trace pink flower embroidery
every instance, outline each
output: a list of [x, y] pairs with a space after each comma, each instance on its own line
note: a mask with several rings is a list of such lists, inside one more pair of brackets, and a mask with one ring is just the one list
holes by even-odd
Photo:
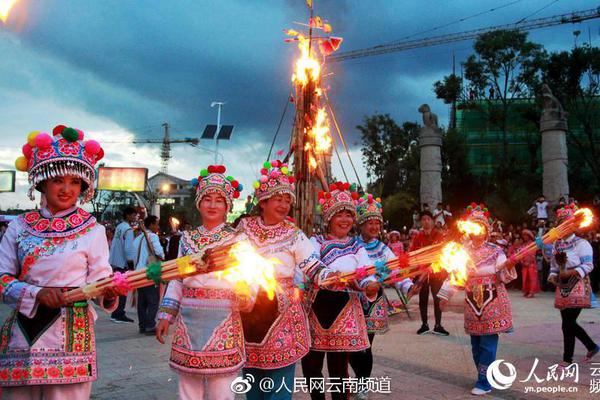
[[59, 149], [60, 152], [65, 155], [71, 155], [75, 156], [78, 155], [81, 147], [78, 142], [68, 143], [70, 142], [64, 142], [60, 144]]
[[68, 221], [71, 226], [72, 227], [76, 227], [82, 224], [83, 222], [83, 220], [79, 214], [73, 214], [68, 217]]
[[36, 378], [42, 378], [44, 375], [44, 368], [40, 367], [34, 367], [32, 371], [32, 376]]
[[81, 365], [77, 367], [77, 375], [79, 376], [83, 376], [88, 374], [88, 369], [87, 365]]
[[59, 377], [60, 373], [60, 371], [57, 367], [53, 366], [51, 367], [49, 367], [47, 371], [48, 375], [49, 376], [53, 378]]
[[41, 219], [34, 225], [34, 229], [39, 232], [43, 232], [44, 231], [48, 228], [50, 224], [49, 220], [44, 218], [45, 219]]
[[67, 365], [63, 367], [62, 371], [64, 376], [66, 377], [70, 377], [75, 374], [75, 369], [74, 367], [70, 365]]
[[39, 150], [37, 153], [37, 159], [40, 160], [44, 160], [48, 159], [52, 157], [56, 157], [57, 155], [53, 147], [49, 147], [49, 148], [43, 150]]
[[67, 227], [67, 225], [65, 221], [63, 219], [59, 218], [56, 218], [52, 220], [52, 222], [51, 226], [54, 231], [60, 232], [64, 231]]
[[40, 214], [37, 212], [33, 211], [26, 214], [24, 218], [27, 223], [31, 224], [35, 222], [40, 219]]

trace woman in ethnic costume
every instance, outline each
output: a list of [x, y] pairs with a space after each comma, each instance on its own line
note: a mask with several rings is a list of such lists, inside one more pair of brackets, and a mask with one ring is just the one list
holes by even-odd
[[[576, 338], [580, 340], [588, 350], [583, 362], [588, 362], [600, 351], [600, 347], [594, 342], [583, 328], [577, 324], [577, 319], [583, 308], [590, 308], [591, 288], [589, 280], [589, 274], [593, 269], [593, 250], [588, 241], [572, 233], [569, 237], [557, 241], [553, 246], [550, 271], [548, 281], [556, 285], [555, 308], [559, 309], [561, 314], [564, 348], [563, 359], [561, 366], [565, 367], [573, 362], [573, 358]], [[578, 208], [574, 203], [558, 209], [556, 213], [558, 225], [559, 224], [572, 217]]]
[[[2, 327], [0, 345], [0, 384], [3, 388], [3, 399], [89, 399], [91, 391], [91, 383], [97, 378], [96, 353], [93, 325], [97, 316], [93, 308], [85, 300], [66, 305], [63, 293], [69, 288], [75, 288], [110, 276], [112, 271], [108, 261], [109, 252], [104, 227], [90, 214], [76, 205], [81, 196], [81, 205], [93, 198], [95, 173], [94, 166], [103, 156], [103, 151], [97, 141], [85, 139], [82, 131], [60, 125], [53, 129], [53, 136], [46, 133], [32, 132], [23, 148], [24, 156], [16, 159], [17, 170], [28, 172], [30, 186], [29, 197], [34, 201], [33, 190], [41, 191], [41, 208], [21, 215], [11, 223], [0, 245], [0, 299], [14, 310]], [[105, 311], [112, 311], [117, 305], [114, 290], [106, 289], [96, 302]]]
[[[506, 256], [500, 247], [489, 241], [491, 226], [488, 209], [484, 206], [472, 203], [462, 218], [478, 224], [484, 227], [485, 232], [480, 235], [470, 235], [466, 248], [474, 265], [468, 272], [468, 276], [465, 286], [465, 330], [471, 337], [473, 359], [478, 372], [478, 378], [474, 387], [470, 393], [474, 395], [484, 395], [492, 390], [486, 376], [487, 368], [496, 358], [499, 334], [512, 330], [512, 315], [510, 299], [504, 285], [517, 277], [514, 265], [509, 268], [500, 268], [507, 260]], [[454, 290], [447, 279], [438, 295], [444, 303], [449, 299]]]
[[[383, 221], [381, 201], [368, 193], [358, 199], [357, 214], [357, 223], [361, 234], [357, 237], [359, 242], [367, 251], [371, 265], [378, 263], [384, 263], [397, 257], [388, 246], [379, 240]], [[371, 375], [373, 364], [372, 344], [375, 334], [384, 334], [389, 330], [388, 311], [388, 300], [382, 287], [377, 294], [375, 301], [371, 302], [361, 293], [360, 298], [366, 323], [370, 347], [362, 351], [350, 353], [349, 363], [355, 372], [357, 378], [367, 378]], [[396, 288], [406, 297], [412, 285], [412, 281], [407, 278], [395, 284]], [[359, 392], [358, 399], [366, 398], [366, 392]]]
[[[169, 324], [176, 323], [176, 328], [171, 350], [170, 365], [179, 375], [179, 399], [235, 399], [230, 386], [245, 362], [244, 341], [237, 300], [230, 283], [217, 277], [217, 273], [207, 273], [170, 282], [158, 314], [159, 321], [156, 336], [160, 343], [164, 343], [163, 335], [168, 334]], [[231, 211], [233, 199], [238, 198], [243, 186], [229, 176], [224, 175], [226, 170], [224, 166], [210, 166], [201, 172], [197, 180], [196, 205], [200, 213], [203, 225], [192, 231], [185, 231], [182, 235], [179, 247], [179, 257], [196, 253], [203, 253], [208, 249], [225, 245], [232, 242], [234, 238], [234, 229], [225, 223], [227, 213]]]
[[[311, 297], [313, 301], [309, 314], [312, 341], [311, 350], [302, 360], [303, 373], [306, 379], [323, 377], [322, 371], [325, 355], [327, 355], [327, 367], [331, 378], [336, 378], [340, 381], [349, 377], [348, 368], [350, 353], [362, 351], [370, 347], [366, 324], [359, 295], [364, 293], [369, 301], [374, 301], [380, 288], [374, 277], [366, 277], [361, 280], [360, 284], [354, 282], [352, 291], [335, 291], [320, 289], [313, 292]], [[319, 194], [324, 224], [327, 228], [327, 234], [315, 236], [311, 240], [319, 251], [322, 262], [330, 269], [341, 272], [352, 272], [359, 268], [373, 264], [357, 237], [349, 235], [356, 219], [356, 210], [355, 201], [358, 197], [356, 193], [349, 190], [350, 184], [339, 182], [330, 186], [330, 192]], [[325, 394], [315, 390], [311, 392], [311, 399], [325, 399]], [[347, 394], [342, 391], [341, 393], [332, 393], [333, 399], [347, 399]]]
[[[269, 300], [264, 290], [259, 290], [252, 312], [241, 313], [243, 329], [246, 342], [247, 361], [244, 370], [244, 376], [251, 374], [255, 382], [246, 394], [248, 399], [291, 399], [294, 386], [295, 363], [309, 351], [310, 337], [307, 316], [302, 303], [302, 296], [294, 282], [299, 276], [314, 285], [319, 285], [322, 280], [332, 275], [330, 270], [324, 267], [307, 236], [287, 218], [295, 198], [294, 189], [294, 179], [287, 165], [276, 159], [262, 166], [260, 180], [254, 183], [255, 193], [261, 215], [242, 219], [238, 227], [241, 236], [248, 240], [262, 257], [278, 259], [280, 263], [274, 267], [278, 286], [275, 299]], [[261, 391], [258, 384], [265, 377], [271, 378], [276, 386], [271, 393]]]

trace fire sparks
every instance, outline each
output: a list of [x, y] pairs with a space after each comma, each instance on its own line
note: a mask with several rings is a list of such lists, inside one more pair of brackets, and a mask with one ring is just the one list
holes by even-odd
[[248, 242], [242, 241], [236, 243], [231, 249], [229, 254], [233, 257], [234, 261], [230, 267], [223, 271], [217, 272], [219, 277], [235, 285], [235, 291], [239, 294], [249, 296], [251, 287], [261, 286], [266, 292], [270, 300], [274, 299], [277, 282], [275, 276], [275, 265], [282, 263], [276, 258], [267, 259], [258, 254]]
[[293, 31], [296, 35], [298, 42], [298, 47], [301, 52], [301, 57], [296, 62], [296, 66], [295, 71], [292, 77], [292, 81], [300, 84], [305, 87], [309, 80], [309, 79], [316, 82], [319, 79], [321, 67], [319, 62], [310, 55], [310, 40], [303, 35]]
[[478, 223], [467, 220], [458, 220], [457, 223], [457, 228], [461, 233], [476, 236], [480, 236], [484, 234], [486, 229], [483, 225]]
[[592, 211], [588, 208], [582, 208], [578, 210], [573, 214], [577, 217], [577, 216], [582, 214], [581, 221], [579, 225], [580, 228], [585, 228], [590, 226], [593, 222], [594, 216]]
[[433, 272], [438, 272], [445, 269], [449, 274], [450, 278], [450, 284], [454, 286], [464, 286], [468, 276], [468, 267], [471, 261], [469, 256], [465, 249], [459, 244], [455, 242], [450, 242], [445, 245], [441, 252], [439, 259], [434, 263], [431, 266]]
[[18, 0], [0, 0], [0, 19], [3, 23], [7, 22], [10, 11], [14, 5], [17, 1]]

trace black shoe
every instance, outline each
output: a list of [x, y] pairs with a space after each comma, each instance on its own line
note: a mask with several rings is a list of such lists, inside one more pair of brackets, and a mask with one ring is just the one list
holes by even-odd
[[121, 316], [123, 317], [111, 317], [111, 321], [117, 323], [132, 323], [135, 321], [125, 316]]
[[434, 334], [436, 334], [444, 336], [449, 336], [449, 332], [444, 329], [441, 325], [434, 327]]
[[149, 328], [145, 329], [144, 334], [148, 336], [152, 336], [156, 334], [156, 329], [154, 326], [153, 328]]
[[425, 333], [429, 331], [430, 329], [428, 325], [426, 324], [422, 324], [421, 328], [417, 331], [417, 334], [420, 335]]

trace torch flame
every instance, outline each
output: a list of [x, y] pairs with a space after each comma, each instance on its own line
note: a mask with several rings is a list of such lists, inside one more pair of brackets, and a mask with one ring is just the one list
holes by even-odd
[[481, 224], [467, 220], [458, 220], [457, 223], [457, 228], [461, 233], [476, 236], [480, 236], [484, 234], [486, 228]]
[[431, 265], [432, 271], [437, 272], [441, 271], [442, 269], [448, 272], [450, 277], [450, 284], [454, 286], [464, 286], [468, 276], [468, 266], [471, 260], [466, 250], [459, 244], [455, 242], [450, 242], [444, 246], [441, 252], [439, 259]]
[[316, 82], [320, 74], [321, 67], [319, 63], [316, 59], [312, 58], [309, 49], [310, 41], [304, 35], [298, 34], [297, 37], [299, 43], [298, 46], [301, 52], [301, 57], [296, 62], [296, 66], [295, 71], [292, 77], [292, 82], [297, 82], [304, 86], [308, 83], [309, 79]]
[[590, 226], [593, 222], [594, 216], [592, 211], [588, 208], [581, 208], [574, 213], [575, 216], [582, 214], [581, 221], [579, 225], [580, 228], [585, 228]]
[[217, 272], [218, 277], [226, 280], [235, 286], [234, 290], [239, 294], [248, 296], [250, 293], [250, 287], [259, 285], [264, 288], [270, 301], [274, 298], [277, 282], [275, 276], [275, 265], [282, 263], [276, 258], [266, 259], [256, 252], [256, 251], [247, 241], [240, 241], [233, 245], [229, 253], [236, 261], [226, 270]]
[[18, 0], [0, 0], [0, 21], [1, 19], [3, 23], [6, 23], [11, 9], [17, 1]]

